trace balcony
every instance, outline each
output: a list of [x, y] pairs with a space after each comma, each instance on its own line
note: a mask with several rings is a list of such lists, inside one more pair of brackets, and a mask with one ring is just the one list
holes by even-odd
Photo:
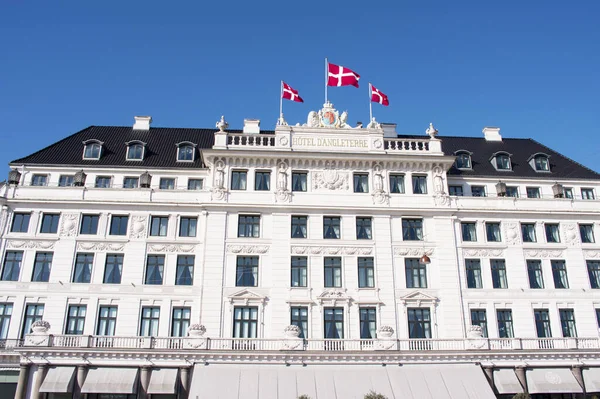
[[0, 354], [12, 354], [16, 353], [15, 348], [21, 347], [23, 344], [23, 340], [19, 339], [0, 339]]

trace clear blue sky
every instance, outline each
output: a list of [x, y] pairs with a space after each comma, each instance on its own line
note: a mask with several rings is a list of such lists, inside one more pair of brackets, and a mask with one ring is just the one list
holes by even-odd
[[234, 128], [241, 128], [244, 118], [260, 118], [262, 128], [272, 129], [278, 116], [279, 81], [283, 79], [301, 92], [306, 103], [283, 103], [289, 123], [304, 122], [309, 111], [320, 108], [324, 99], [324, 56], [361, 74], [361, 87], [330, 88], [330, 98], [338, 109], [349, 111], [349, 122], [368, 121], [368, 81], [390, 96], [390, 107], [373, 106], [378, 121], [397, 122], [399, 133], [422, 134], [431, 121], [443, 135], [481, 136], [483, 126], [500, 126], [503, 137], [531, 137], [600, 172], [600, 22], [600, 0], [563, 1], [359, 1], [114, 1], [0, 0], [0, 165], [26, 155], [90, 125], [132, 125], [134, 115], [152, 115], [153, 126], [212, 127], [222, 113]]

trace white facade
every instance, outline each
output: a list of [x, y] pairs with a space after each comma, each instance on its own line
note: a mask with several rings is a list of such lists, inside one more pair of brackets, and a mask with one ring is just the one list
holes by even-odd
[[[44, 305], [40, 317], [50, 324], [51, 339], [25, 339], [25, 346], [1, 354], [4, 363], [20, 362], [30, 388], [17, 391], [17, 397], [35, 397], [49, 366], [79, 367], [74, 390], [77, 398], [88, 368], [116, 366], [141, 367], [139, 396], [148, 393], [149, 367], [184, 369], [204, 363], [327, 364], [380, 364], [481, 363], [490, 377], [509, 370], [522, 384], [507, 395], [532, 384], [537, 367], [554, 367], [559, 372], [577, 365], [572, 375], [581, 384], [600, 365], [597, 311], [600, 307], [600, 290], [595, 289], [588, 273], [588, 262], [600, 261], [600, 243], [582, 241], [580, 225], [589, 225], [597, 238], [600, 233], [600, 201], [581, 197], [600, 194], [600, 180], [585, 179], [502, 177], [507, 186], [518, 186], [519, 198], [495, 196], [498, 177], [448, 175], [456, 156], [443, 154], [444, 138], [431, 133], [429, 138], [393, 138], [376, 123], [365, 129], [311, 126], [278, 125], [274, 134], [228, 133], [223, 125], [215, 134], [214, 147], [200, 150], [206, 168], [199, 169], [134, 167], [16, 164], [21, 181], [2, 187], [1, 246], [3, 258], [0, 304], [12, 304], [12, 313], [4, 340], [23, 339], [27, 305]], [[207, 332], [191, 344], [175, 332], [174, 309], [189, 308], [188, 324], [202, 324]], [[394, 332], [390, 339], [366, 337], [360, 321], [361, 309], [374, 309], [376, 328], [391, 326]], [[307, 308], [305, 343], [301, 345], [284, 330], [292, 323], [291, 308]], [[117, 309], [112, 336], [121, 337], [104, 346], [100, 340], [100, 308], [109, 306]], [[256, 332], [235, 334], [235, 308], [256, 308]], [[325, 313], [332, 308], [340, 308], [342, 323], [334, 326], [344, 345], [328, 346]], [[409, 314], [414, 309], [427, 309], [429, 326], [423, 336], [411, 336]], [[193, 256], [193, 284], [177, 285], [179, 256]], [[36, 282], [35, 264], [40, 253], [53, 253], [48, 281]], [[108, 257], [123, 255], [120, 283], [105, 283]], [[306, 258], [306, 286], [292, 286], [292, 258]], [[157, 338], [129, 339], [148, 334], [143, 324], [143, 308], [158, 308], [158, 324], [150, 334]], [[547, 310], [552, 338], [539, 340], [534, 311]], [[527, 260], [540, 260], [543, 288], [531, 288]], [[126, 178], [147, 172], [153, 177], [150, 188], [124, 188]], [[472, 328], [472, 310], [485, 310], [488, 340]], [[556, 288], [551, 261], [564, 261], [568, 288]], [[258, 259], [257, 273], [239, 277], [237, 262], [244, 256]], [[479, 260], [481, 276], [476, 288], [469, 288], [466, 260]], [[86, 175], [84, 186], [59, 187], [60, 176], [73, 175], [82, 169]], [[76, 270], [78, 255], [93, 255], [89, 281]], [[292, 217], [306, 217], [306, 238], [293, 238]], [[512, 334], [498, 326], [497, 310], [511, 310]], [[81, 331], [69, 331], [69, 306], [79, 306]], [[572, 310], [576, 334], [565, 337], [563, 309]], [[373, 262], [374, 277], [359, 282], [359, 261]], [[8, 253], [22, 256], [15, 279], [7, 275]], [[240, 237], [245, 216], [258, 216], [258, 227], [248, 227], [255, 237]], [[82, 234], [84, 215], [98, 216], [96, 234]], [[52, 214], [59, 215], [56, 231], [43, 233], [43, 218]], [[151, 255], [164, 257], [163, 273], [148, 272]], [[573, 198], [554, 198], [554, 183], [573, 189]], [[464, 241], [462, 223], [475, 223], [476, 241]], [[522, 224], [534, 224], [536, 242], [523, 242]], [[370, 237], [359, 238], [358, 218], [371, 220]], [[488, 242], [486, 227], [490, 223], [499, 223], [499, 241]], [[504, 260], [506, 279], [492, 276], [492, 262]], [[548, 242], [545, 225], [558, 223], [558, 242]], [[195, 236], [185, 237], [180, 233], [190, 218], [197, 220]], [[235, 172], [246, 172], [246, 189], [232, 187]], [[28, 227], [15, 232], [15, 215], [30, 215]], [[331, 273], [333, 284], [326, 283], [325, 259], [342, 266]], [[306, 192], [294, 189], [295, 173], [306, 174]], [[339, 221], [339, 238], [324, 238], [330, 233], [324, 223]], [[404, 176], [404, 193], [392, 192], [393, 176]], [[114, 218], [127, 216], [127, 229], [117, 236]], [[486, 197], [471, 197], [471, 186], [485, 186]], [[464, 196], [449, 196], [449, 186], [462, 185]], [[540, 198], [526, 198], [527, 187], [539, 187]], [[188, 190], [189, 179], [203, 180], [201, 189]], [[420, 221], [423, 227], [408, 231], [402, 222]], [[111, 178], [106, 188], [95, 188], [97, 177]], [[407, 261], [426, 272], [406, 273]], [[162, 277], [161, 284], [148, 284], [149, 275]], [[254, 343], [235, 346], [236, 335]], [[257, 173], [270, 172], [269, 178], [257, 183]], [[153, 235], [152, 218], [164, 217], [154, 226], [159, 235]], [[179, 388], [181, 398], [196, 385]], [[413, 177], [425, 177], [424, 187], [413, 181]], [[430, 258], [430, 264], [418, 263], [423, 254]], [[246, 277], [250, 287], [239, 284]], [[503, 393], [496, 380], [496, 394]]]

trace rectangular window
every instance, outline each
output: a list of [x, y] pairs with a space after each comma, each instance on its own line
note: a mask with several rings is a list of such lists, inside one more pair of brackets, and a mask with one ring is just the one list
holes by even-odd
[[291, 238], [307, 238], [307, 216], [292, 216], [291, 223]]
[[123, 188], [130, 189], [134, 189], [139, 187], [139, 178], [137, 177], [125, 177], [123, 183]]
[[545, 224], [545, 227], [546, 239], [548, 243], [560, 243], [559, 224]]
[[236, 170], [232, 171], [231, 189], [234, 190], [246, 190], [247, 188], [247, 171], [234, 171]]
[[536, 327], [537, 337], [540, 338], [548, 338], [552, 337], [551, 329], [548, 310], [546, 309], [534, 309], [534, 314]]
[[87, 308], [86, 305], [70, 305], [68, 308], [67, 320], [65, 330], [65, 334], [72, 335], [82, 335], [84, 331], [84, 327]]
[[113, 215], [111, 218], [110, 235], [118, 235], [122, 236], [127, 235], [128, 216], [123, 216]]
[[492, 259], [490, 261], [491, 265], [493, 288], [502, 289], [508, 288], [505, 261], [504, 259]]
[[573, 199], [573, 189], [571, 188], [564, 188], [564, 197], [569, 199]]
[[559, 311], [561, 323], [561, 326], [563, 337], [577, 337], [577, 333], [574, 313], [574, 309], [560, 309]]
[[98, 225], [99, 219], [99, 215], [83, 215], [80, 228], [80, 234], [89, 235], [93, 235], [97, 234]]
[[591, 288], [596, 289], [600, 289], [600, 261], [591, 261], [589, 260], [585, 263], [587, 263], [588, 272]]
[[189, 190], [198, 191], [203, 190], [203, 179], [188, 179], [188, 184], [187, 189]]
[[34, 322], [42, 320], [44, 312], [44, 304], [27, 304], [25, 308], [25, 315], [23, 320], [23, 324], [21, 334], [21, 338], [24, 338], [26, 334], [31, 334], [31, 327]]
[[323, 239], [341, 239], [340, 230], [340, 217], [333, 217], [323, 216]]
[[270, 189], [270, 181], [271, 173], [268, 171], [256, 171], [255, 174], [255, 191], [269, 191]]
[[103, 281], [104, 284], [119, 284], [121, 283], [123, 263], [124, 259], [124, 254], [107, 254], [106, 258], [104, 274]]
[[462, 240], [466, 242], [476, 242], [477, 240], [476, 227], [476, 223], [474, 222], [462, 222], [461, 224], [462, 236]]
[[0, 303], [0, 340], [7, 339], [13, 307], [13, 303]]
[[256, 238], [260, 237], [260, 215], [239, 215], [238, 220], [238, 237], [249, 237]]
[[58, 186], [61, 187], [70, 187], [74, 185], [74, 176], [72, 175], [60, 175], [59, 178]]
[[324, 263], [325, 287], [342, 287], [342, 274], [341, 257], [324, 257]]
[[90, 253], [77, 253], [72, 281], [74, 283], [90, 283], [94, 258], [94, 254]]
[[110, 188], [111, 186], [112, 177], [108, 176], [97, 176], [95, 180], [95, 188]]
[[506, 196], [509, 197], [518, 198], [519, 196], [518, 187], [514, 186], [507, 186], [506, 189]]
[[307, 287], [307, 257], [291, 257], [291, 287]]
[[300, 329], [300, 333], [299, 337], [304, 339], [308, 337], [308, 307], [291, 307], [290, 312], [291, 320], [290, 324], [296, 326]]
[[582, 243], [595, 243], [595, 238], [592, 224], [580, 224], [579, 226], [581, 239]]
[[530, 288], [535, 289], [543, 289], [544, 285], [542, 269], [541, 262], [540, 260], [527, 260], [527, 266], [529, 282]]
[[35, 174], [32, 177], [31, 185], [34, 186], [47, 186], [47, 182], [48, 178], [47, 175]]
[[471, 192], [473, 197], [486, 197], [486, 195], [485, 186], [477, 186], [473, 185], [472, 187], [471, 185]]
[[162, 190], [174, 190], [175, 188], [175, 178], [160, 178], [159, 183], [159, 189]]
[[431, 325], [430, 308], [408, 308], [408, 318], [409, 338], [416, 338], [423, 339], [432, 337], [431, 332]]
[[258, 307], [234, 307], [234, 319], [233, 338], [257, 338], [258, 316]]
[[527, 198], [540, 198], [540, 188], [538, 187], [527, 187], [526, 190], [527, 194]]
[[354, 188], [354, 192], [357, 193], [367, 193], [369, 192], [368, 181], [368, 174], [362, 173], [354, 173], [353, 178]]
[[358, 257], [357, 261], [358, 263], [358, 268], [359, 288], [375, 288], [374, 277], [374, 257]]
[[583, 188], [582, 187], [581, 192], [582, 199], [587, 200], [594, 200], [595, 198], [593, 189], [589, 188]]
[[236, 286], [241, 287], [253, 287], [258, 286], [258, 270], [259, 258], [256, 256], [237, 256], [236, 277]]
[[485, 223], [486, 229], [486, 237], [488, 242], [502, 242], [500, 228], [500, 223], [492, 222], [487, 222]]
[[141, 313], [140, 332], [140, 336], [157, 336], [158, 332], [160, 312], [160, 307], [142, 307]]
[[483, 288], [482, 284], [481, 265], [479, 259], [465, 259], [465, 263], [467, 275], [467, 288]]
[[555, 288], [560, 289], [568, 289], [569, 287], [568, 279], [567, 275], [566, 264], [564, 260], [551, 260], [551, 264]]
[[471, 309], [471, 325], [481, 327], [483, 337], [488, 338], [487, 318], [485, 309]]
[[402, 219], [403, 239], [405, 241], [423, 241], [423, 219]]
[[525, 243], [529, 242], [532, 243], [537, 241], [535, 229], [535, 224], [533, 223], [521, 223], [522, 238]]
[[297, 192], [306, 192], [307, 190], [307, 173], [305, 172], [292, 172], [292, 191]]
[[163, 283], [164, 272], [165, 256], [163, 255], [148, 255], [147, 258], [146, 271], [145, 280], [145, 284], [150, 285], [162, 285]]
[[32, 277], [32, 282], [48, 282], [51, 269], [52, 266], [53, 254], [52, 252], [37, 252], [35, 258], [34, 267]]
[[420, 263], [418, 258], [405, 258], [405, 268], [406, 284], [407, 288], [427, 288], [426, 265]]
[[23, 233], [27, 233], [29, 225], [31, 213], [14, 213], [11, 228], [11, 232]]
[[412, 176], [413, 190], [413, 194], [427, 194], [427, 176], [414, 175]]
[[404, 194], [405, 192], [404, 174], [390, 174], [390, 193], [393, 193]]
[[117, 313], [117, 306], [99, 306], [98, 319], [96, 334], [100, 336], [114, 336], [115, 334], [116, 323]]
[[172, 313], [171, 336], [174, 337], [185, 337], [187, 334], [191, 319], [191, 307], [174, 307]]
[[361, 307], [359, 311], [360, 315], [360, 339], [376, 339], [377, 337], [376, 332], [377, 328], [376, 323], [376, 308], [366, 308]]
[[344, 339], [344, 325], [343, 308], [324, 308], [324, 339]]
[[179, 237], [196, 237], [197, 231], [197, 217], [181, 217], [180, 220]]
[[7, 251], [5, 254], [3, 269], [2, 274], [2, 281], [18, 281], [22, 264], [23, 252], [19, 251]]
[[498, 331], [499, 338], [513, 338], [514, 336], [512, 316], [512, 310], [508, 309], [498, 309], [496, 313], [497, 313], [497, 317]]
[[177, 265], [176, 274], [175, 285], [193, 285], [193, 280], [195, 259], [195, 255], [178, 255], [177, 260]]
[[60, 218], [60, 214], [50, 214], [44, 213], [42, 219], [40, 233], [47, 234], [53, 234], [57, 233]]
[[368, 239], [368, 240], [372, 239], [372, 219], [369, 217], [356, 217], [356, 231], [357, 239]]
[[462, 185], [449, 185], [449, 195], [454, 196], [463, 196], [464, 194]]
[[151, 221], [150, 236], [167, 236], [168, 228], [168, 216], [152, 216]]

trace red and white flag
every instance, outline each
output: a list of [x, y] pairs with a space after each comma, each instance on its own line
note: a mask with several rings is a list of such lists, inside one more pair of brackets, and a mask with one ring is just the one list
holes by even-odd
[[282, 98], [297, 102], [304, 102], [302, 98], [298, 95], [298, 91], [294, 89], [286, 83], [282, 81]]
[[371, 86], [371, 101], [374, 102], [378, 103], [385, 106], [389, 106], [389, 103], [388, 96], [383, 93], [372, 85]]
[[328, 64], [328, 79], [327, 86], [344, 86], [351, 85], [359, 88], [358, 82], [360, 78], [359, 74], [353, 71], [348, 68], [329, 63]]

